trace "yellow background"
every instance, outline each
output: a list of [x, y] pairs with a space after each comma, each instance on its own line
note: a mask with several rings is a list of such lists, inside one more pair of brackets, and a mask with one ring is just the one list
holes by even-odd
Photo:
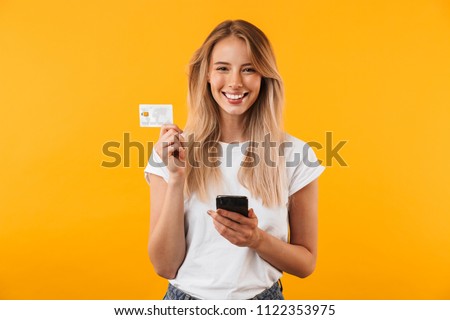
[[[246, 19], [260, 27], [272, 41], [286, 88], [287, 99], [285, 113], [287, 131], [304, 140], [325, 143], [325, 132], [333, 132], [333, 145], [348, 140], [339, 153], [349, 165], [344, 167], [333, 161], [320, 179], [320, 229], [319, 258], [316, 272], [306, 280], [284, 276], [285, 296], [289, 299], [450, 299], [449, 139], [450, 99], [450, 3], [444, 0], [302, 1], [74, 1], [23, 1], [1, 0], [0, 5], [0, 101], [1, 111], [0, 294], [1, 299], [161, 299], [167, 282], [154, 274], [146, 252], [149, 218], [149, 189], [144, 179], [136, 148], [132, 149], [131, 167], [104, 168], [101, 163], [113, 160], [102, 153], [102, 146], [109, 141], [121, 142], [118, 152], [123, 155], [124, 134], [129, 133], [134, 142], [156, 141], [159, 129], [139, 128], [138, 107], [139, 103], [170, 103], [174, 105], [175, 122], [183, 127], [186, 120], [186, 68], [190, 57], [214, 26], [226, 19]], [[316, 153], [324, 161], [326, 154], [323, 148]]]

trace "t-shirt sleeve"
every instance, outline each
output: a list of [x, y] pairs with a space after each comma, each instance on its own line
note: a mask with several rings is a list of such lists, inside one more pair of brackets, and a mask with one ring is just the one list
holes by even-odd
[[294, 142], [294, 148], [286, 164], [287, 168], [291, 173], [289, 188], [289, 197], [320, 176], [325, 169], [325, 167], [319, 164], [319, 162], [312, 148], [306, 143], [297, 139]]
[[166, 166], [160, 157], [156, 152], [157, 151], [153, 150], [150, 157], [147, 165], [145, 169], [144, 170], [144, 175], [148, 173], [153, 174], [162, 177], [167, 183], [169, 179], [169, 172]]

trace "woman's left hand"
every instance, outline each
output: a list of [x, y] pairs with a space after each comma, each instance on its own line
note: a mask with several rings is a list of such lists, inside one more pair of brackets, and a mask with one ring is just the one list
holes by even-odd
[[252, 208], [248, 212], [248, 218], [238, 213], [220, 209], [216, 211], [210, 210], [207, 213], [213, 218], [213, 222], [216, 229], [221, 235], [233, 244], [242, 247], [249, 247], [254, 249], [257, 248], [261, 241], [262, 235], [262, 230], [258, 228], [258, 219]]

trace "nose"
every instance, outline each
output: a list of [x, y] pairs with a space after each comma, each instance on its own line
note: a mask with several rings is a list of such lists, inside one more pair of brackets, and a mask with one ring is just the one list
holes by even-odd
[[233, 89], [241, 88], [243, 87], [242, 80], [241, 76], [240, 71], [236, 71], [238, 72], [233, 72], [230, 77], [228, 86]]

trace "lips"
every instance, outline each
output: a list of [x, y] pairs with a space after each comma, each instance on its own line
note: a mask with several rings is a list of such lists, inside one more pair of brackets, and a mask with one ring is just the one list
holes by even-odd
[[244, 98], [248, 95], [248, 92], [237, 94], [230, 93], [224, 92], [221, 93], [227, 98], [227, 99], [229, 103], [234, 104], [238, 104], [242, 102]]

